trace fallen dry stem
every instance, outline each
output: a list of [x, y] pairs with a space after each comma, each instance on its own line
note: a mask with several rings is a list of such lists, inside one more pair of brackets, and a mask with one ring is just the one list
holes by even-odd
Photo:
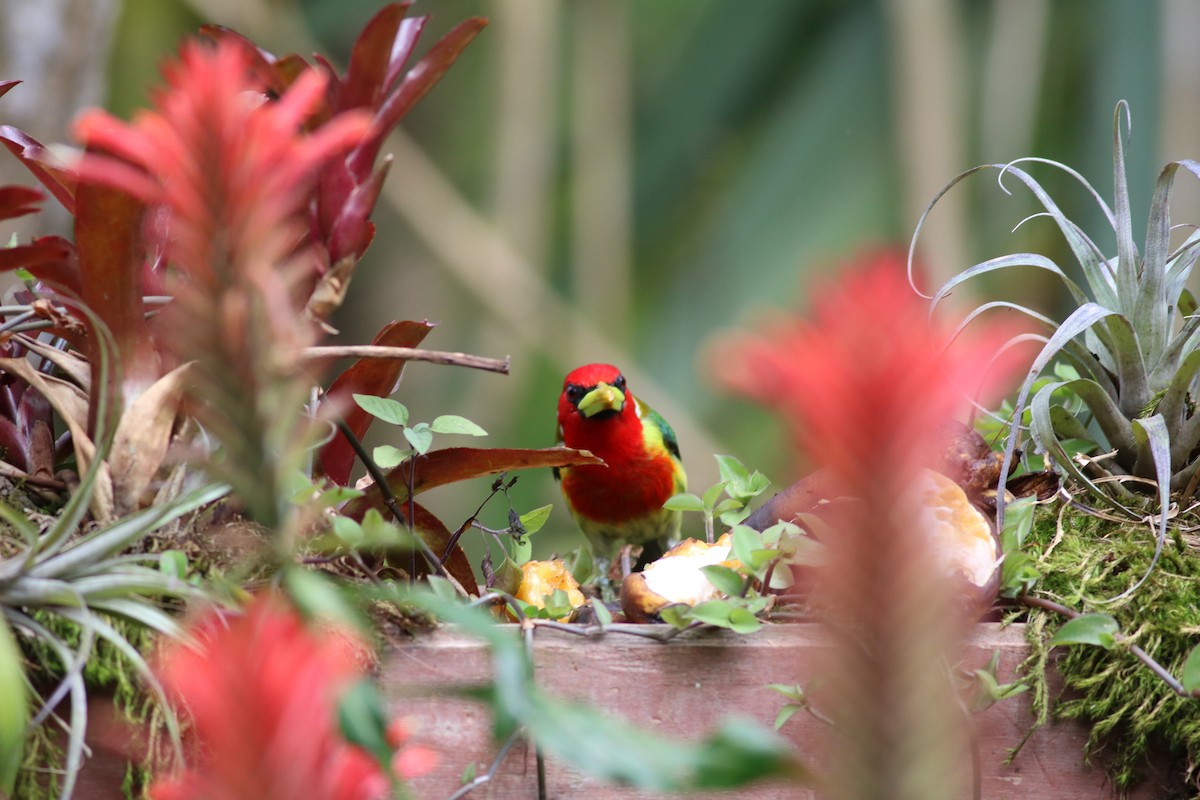
[[389, 359], [421, 361], [445, 365], [466, 367], [504, 374], [508, 374], [510, 369], [510, 358], [497, 359], [458, 352], [437, 351], [395, 346], [361, 345], [348, 345], [346, 346], [316, 346], [304, 348], [301, 352], [303, 357], [310, 360], [319, 360], [344, 357]]

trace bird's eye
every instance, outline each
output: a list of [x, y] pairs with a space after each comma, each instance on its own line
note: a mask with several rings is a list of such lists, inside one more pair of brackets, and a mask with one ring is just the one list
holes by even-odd
[[624, 392], [626, 388], [626, 379], [623, 375], [619, 375], [613, 382], [613, 386], [620, 391]]
[[583, 387], [576, 384], [568, 384], [565, 391], [567, 399], [572, 403], [577, 403], [584, 396]]

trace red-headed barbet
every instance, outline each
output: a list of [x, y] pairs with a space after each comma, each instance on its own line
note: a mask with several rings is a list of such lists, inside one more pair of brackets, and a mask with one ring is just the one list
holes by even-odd
[[[673, 495], [686, 491], [686, 478], [675, 433], [662, 417], [630, 392], [625, 378], [615, 366], [599, 363], [579, 367], [566, 376], [558, 403], [558, 441], [566, 446], [590, 451], [604, 461], [605, 465], [586, 465], [554, 470], [569, 509], [600, 559], [610, 560], [618, 543], [642, 545], [642, 565], [662, 555], [669, 539], [679, 535], [681, 512], [663, 509], [663, 504]], [[623, 572], [628, 573], [628, 558], [625, 554]]]

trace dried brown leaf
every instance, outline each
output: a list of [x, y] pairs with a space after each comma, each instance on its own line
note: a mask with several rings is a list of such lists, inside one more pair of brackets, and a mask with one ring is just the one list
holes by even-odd
[[138, 510], [142, 496], [161, 467], [168, 451], [171, 436], [182, 400], [187, 374], [191, 366], [190, 362], [174, 369], [148, 387], [124, 412], [118, 424], [108, 464], [112, 470], [115, 511], [119, 516]]

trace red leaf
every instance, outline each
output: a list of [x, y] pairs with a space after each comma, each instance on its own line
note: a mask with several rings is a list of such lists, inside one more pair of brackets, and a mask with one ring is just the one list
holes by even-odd
[[[414, 495], [442, 485], [519, 469], [555, 468], [604, 463], [600, 459], [587, 451], [561, 447], [538, 449], [500, 448], [472, 448], [458, 447], [434, 451], [417, 458], [412, 481]], [[382, 508], [381, 492], [377, 486], [370, 486], [363, 496], [350, 501], [342, 510], [343, 515], [359, 519], [371, 507]], [[397, 500], [404, 504], [408, 499], [409, 462], [405, 461], [387, 473], [387, 482]]]
[[387, 74], [384, 84], [384, 92], [390, 91], [400, 77], [406, 64], [412, 53], [429, 17], [429, 15], [405, 19], [402, 23], [398, 32], [393, 46]]
[[[401, 373], [406, 362], [398, 359], [360, 359], [338, 376], [328, 390], [321, 404], [321, 411], [337, 409], [358, 440], [364, 437], [374, 418], [353, 403], [352, 394], [364, 394], [385, 397], [395, 391]], [[356, 456], [348, 440], [339, 430], [330, 441], [321, 448], [319, 455], [320, 466], [330, 480], [339, 485], [348, 485]], [[386, 346], [417, 347], [435, 325], [427, 322], [395, 321], [385, 326], [375, 337], [372, 344]]]
[[392, 162], [389, 155], [367, 181], [355, 187], [343, 203], [329, 236], [329, 252], [330, 262], [335, 264], [347, 257], [361, 258], [371, 240], [374, 230], [369, 218], [375, 205]]
[[390, 59], [399, 30], [411, 3], [392, 3], [382, 8], [367, 24], [353, 46], [345, 79], [342, 83], [339, 111], [361, 107], [376, 108], [384, 92]]
[[80, 289], [78, 267], [74, 246], [68, 240], [54, 236], [35, 238], [32, 243], [9, 248], [0, 248], [0, 273], [21, 268], [27, 269], [40, 280], [53, 284], [57, 287], [70, 293], [78, 295]]
[[28, 187], [18, 185], [0, 186], [0, 219], [8, 219], [15, 218], [39, 211], [38, 204], [44, 199], [44, 195], [38, 190]]
[[[414, 518], [413, 529], [439, 558], [446, 552], [453, 535], [446, 525], [431, 512], [419, 504], [413, 502], [412, 509]], [[479, 595], [477, 580], [464, 550], [456, 544], [444, 563], [447, 570], [463, 587], [470, 594]], [[415, 578], [431, 573], [428, 565], [423, 558], [417, 557], [415, 561]], [[406, 517], [410, 508], [408, 502], [398, 505]], [[379, 510], [386, 518], [390, 512], [381, 502]], [[408, 565], [402, 565], [406, 570]]]
[[23, 81], [17, 80], [12, 80], [10, 81], [4, 81], [0, 82], [0, 96], [2, 96]]
[[[88, 181], [78, 185], [75, 235], [79, 256], [82, 301], [107, 325], [115, 340], [120, 356], [120, 370], [116, 378], [126, 394], [136, 394], [158, 374], [157, 357], [146, 331], [143, 303], [142, 271], [146, 253], [142, 236], [144, 205], [120, 191]], [[98, 381], [93, 381], [92, 394], [103, 390]]]
[[0, 140], [31, 172], [71, 214], [75, 214], [75, 189], [77, 180], [74, 171], [65, 168], [49, 155], [49, 151], [40, 143], [17, 128], [10, 126], [0, 126]]
[[369, 175], [384, 140], [411, 108], [430, 91], [457, 59], [465, 48], [487, 24], [487, 19], [475, 17], [460, 23], [433, 46], [404, 77], [395, 91], [390, 94], [376, 113], [370, 133], [348, 158], [349, 170], [361, 180]]

